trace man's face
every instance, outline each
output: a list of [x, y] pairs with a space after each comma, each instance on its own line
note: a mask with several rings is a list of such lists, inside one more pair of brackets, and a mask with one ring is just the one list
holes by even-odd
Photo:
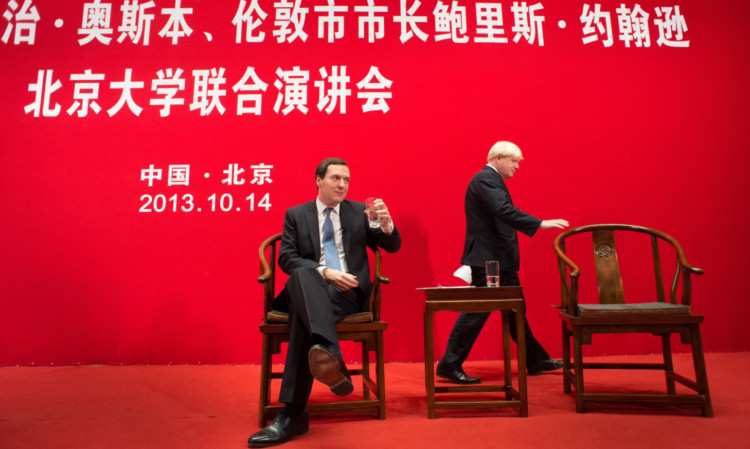
[[350, 178], [350, 173], [347, 165], [333, 164], [328, 166], [324, 178], [316, 177], [316, 182], [318, 189], [318, 199], [327, 206], [334, 207], [345, 199], [348, 189]]
[[519, 164], [522, 158], [509, 156], [510, 157], [501, 157], [497, 158], [495, 166], [503, 179], [508, 179], [513, 177], [515, 171], [519, 169]]

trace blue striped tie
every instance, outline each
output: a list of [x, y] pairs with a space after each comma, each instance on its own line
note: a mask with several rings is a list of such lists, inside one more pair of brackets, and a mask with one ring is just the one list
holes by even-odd
[[340, 270], [341, 268], [340, 262], [334, 236], [333, 225], [330, 216], [330, 214], [333, 209], [332, 207], [326, 207], [326, 217], [323, 226], [323, 238], [325, 261], [326, 266], [333, 269]]

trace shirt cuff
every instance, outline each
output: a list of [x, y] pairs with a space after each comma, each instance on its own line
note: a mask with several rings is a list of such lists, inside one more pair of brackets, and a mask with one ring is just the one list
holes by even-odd
[[389, 226], [387, 226], [391, 229], [388, 231], [386, 231], [384, 227], [381, 226], [381, 230], [387, 235], [391, 235], [394, 232], [395, 226], [392, 219], [390, 220], [389, 221]]

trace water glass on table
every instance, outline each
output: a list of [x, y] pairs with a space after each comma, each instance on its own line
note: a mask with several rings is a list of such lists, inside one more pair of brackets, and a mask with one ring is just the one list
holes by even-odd
[[499, 261], [486, 261], [485, 264], [486, 275], [487, 287], [499, 287]]
[[366, 199], [366, 210], [369, 220], [369, 228], [380, 228], [380, 219], [375, 207], [375, 202], [376, 198], [372, 197]]

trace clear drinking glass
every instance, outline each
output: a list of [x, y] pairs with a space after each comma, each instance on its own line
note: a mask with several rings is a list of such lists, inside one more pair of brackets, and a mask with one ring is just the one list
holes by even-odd
[[487, 286], [490, 287], [499, 287], [499, 261], [485, 261], [486, 276]]
[[380, 228], [380, 222], [379, 217], [374, 205], [376, 198], [371, 197], [366, 199], [366, 211], [368, 215], [369, 221], [369, 228]]

